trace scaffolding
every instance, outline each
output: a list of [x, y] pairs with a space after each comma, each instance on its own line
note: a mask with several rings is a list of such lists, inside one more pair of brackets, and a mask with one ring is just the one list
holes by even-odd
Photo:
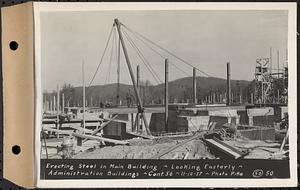
[[268, 102], [269, 102], [269, 96], [271, 87], [273, 80], [272, 73], [270, 69], [270, 58], [260, 58], [256, 59], [255, 79], [255, 103], [260, 104], [264, 104]]

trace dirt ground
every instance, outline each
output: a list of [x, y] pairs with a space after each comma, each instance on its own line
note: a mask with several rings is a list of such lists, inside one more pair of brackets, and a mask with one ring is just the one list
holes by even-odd
[[[129, 140], [128, 139], [129, 145], [104, 145], [99, 142], [100, 141], [90, 140], [84, 143], [82, 147], [75, 147], [77, 153], [72, 157], [75, 159], [150, 159], [154, 156], [169, 149], [186, 140], [188, 138], [162, 138], [150, 140], [139, 138], [134, 138]], [[223, 142], [236, 148], [242, 151], [248, 151], [249, 153], [243, 157], [245, 159], [284, 159], [288, 158], [288, 146], [283, 151], [279, 151], [280, 143], [268, 142], [256, 140], [237, 139], [233, 141], [223, 141]], [[211, 154], [209, 149], [201, 139], [194, 139], [163, 155], [159, 159], [215, 159], [216, 157], [212, 154]], [[47, 142], [49, 158], [62, 158], [57, 153], [57, 149], [56, 147], [61, 145], [61, 141], [52, 140]], [[45, 151], [44, 148], [41, 152], [42, 158], [45, 158]]]
[[[155, 155], [170, 148], [183, 141], [183, 140], [166, 139], [152, 140], [130, 139], [130, 145], [105, 146], [100, 148], [95, 149], [86, 151], [87, 152], [77, 154], [74, 158], [79, 159], [140, 159], [151, 159]], [[207, 158], [212, 159], [215, 157], [208, 152], [205, 146], [202, 141], [198, 140], [193, 140], [162, 156], [160, 159], [192, 159]]]

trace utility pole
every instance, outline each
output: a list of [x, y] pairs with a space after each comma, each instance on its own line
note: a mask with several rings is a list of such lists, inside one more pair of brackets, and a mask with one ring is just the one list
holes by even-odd
[[144, 113], [144, 109], [142, 105], [142, 102], [137, 89], [136, 84], [136, 80], [135, 80], [133, 72], [129, 58], [126, 48], [121, 31], [120, 24], [117, 18], [116, 20], [115, 18], [114, 22], [117, 28], [122, 47], [124, 54], [125, 58], [128, 68], [130, 74], [134, 89], [138, 102], [138, 112], [142, 114], [141, 115], [143, 119], [147, 133], [150, 135], [151, 135], [147, 121], [147, 120]]
[[196, 88], [196, 69], [197, 68], [193, 67], [193, 102], [196, 106], [197, 102], [197, 95], [196, 92], [197, 94], [196, 90], [197, 86]]
[[231, 91], [230, 76], [230, 64], [231, 63], [227, 62], [227, 105], [228, 107], [231, 103], [230, 96], [231, 98]]
[[167, 133], [168, 131], [168, 109], [169, 98], [168, 79], [168, 59], [165, 59], [165, 128]]

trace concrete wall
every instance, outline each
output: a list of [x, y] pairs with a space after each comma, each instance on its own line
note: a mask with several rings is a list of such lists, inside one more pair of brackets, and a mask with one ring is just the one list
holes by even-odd
[[209, 128], [210, 130], [211, 126], [214, 126], [215, 129], [220, 128], [226, 123], [230, 123], [232, 121], [228, 121], [230, 120], [226, 117], [218, 116], [210, 116], [210, 124]]
[[108, 126], [107, 126], [103, 129], [103, 133], [104, 137], [106, 136], [111, 138], [118, 139], [124, 139], [126, 135], [126, 123], [115, 122], [113, 121], [109, 123]]
[[237, 111], [237, 113], [239, 117], [239, 123], [243, 125], [247, 125], [249, 122], [249, 118], [247, 114], [247, 111], [245, 110], [239, 110], [241, 111]]
[[203, 130], [207, 130], [207, 128], [209, 120], [209, 116], [178, 116], [176, 124], [178, 129], [181, 129], [181, 131], [190, 131]]
[[179, 113], [176, 111], [174, 111], [170, 110], [168, 116], [168, 126], [166, 129], [165, 124], [165, 114], [163, 113], [152, 113], [149, 126], [151, 132], [156, 133], [160, 133], [169, 132], [167, 133], [176, 132], [183, 132], [188, 130], [188, 123], [185, 118], [178, 117]]
[[257, 116], [270, 115], [274, 115], [274, 108], [270, 107], [264, 107], [262, 108], [253, 108], [247, 109], [247, 113], [249, 117], [252, 116]]
[[239, 134], [244, 137], [249, 139], [250, 140], [268, 140], [275, 141], [275, 128], [254, 128], [256, 129], [239, 130], [238, 131]]
[[249, 120], [248, 124], [252, 126], [267, 126], [274, 127], [275, 118], [274, 113], [274, 108], [270, 107], [266, 107], [264, 108], [255, 108], [247, 109], [247, 113]]
[[253, 124], [253, 126], [263, 126], [274, 127], [276, 117], [273, 115], [269, 115], [271, 116], [255, 116], [252, 118]]
[[164, 119], [164, 113], [152, 113], [152, 114], [149, 125], [150, 131], [155, 133], [159, 133], [166, 132], [165, 124]]

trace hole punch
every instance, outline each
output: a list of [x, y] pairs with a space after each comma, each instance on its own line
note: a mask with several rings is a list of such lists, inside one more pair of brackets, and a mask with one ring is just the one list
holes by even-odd
[[12, 148], [12, 150], [13, 154], [18, 155], [21, 151], [21, 150], [20, 146], [16, 145], [15, 144]]
[[9, 44], [10, 49], [14, 51], [18, 49], [19, 44], [15, 41], [11, 41]]

